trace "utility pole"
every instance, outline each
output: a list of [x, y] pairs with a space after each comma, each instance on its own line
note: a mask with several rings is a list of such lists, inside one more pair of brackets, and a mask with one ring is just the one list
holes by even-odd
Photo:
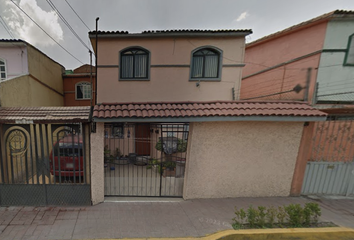
[[90, 76], [91, 90], [90, 105], [92, 109], [93, 106], [93, 87], [92, 72], [92, 52], [93, 51], [89, 50], [90, 58]]
[[96, 70], [95, 79], [95, 105], [97, 105], [97, 92], [98, 88], [97, 83], [98, 75], [97, 66], [98, 50], [98, 23], [99, 17], [97, 17], [96, 20], [96, 41], [95, 46], [96, 50], [95, 59]]

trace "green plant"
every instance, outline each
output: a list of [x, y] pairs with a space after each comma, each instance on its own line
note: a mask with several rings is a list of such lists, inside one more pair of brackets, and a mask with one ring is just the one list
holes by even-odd
[[255, 209], [251, 204], [247, 210], [247, 216], [248, 222], [251, 228], [257, 227], [256, 226], [256, 224], [259, 213], [257, 209]]
[[162, 163], [163, 167], [167, 168], [168, 169], [173, 170], [176, 166], [176, 162], [172, 161], [166, 161], [168, 162], [164, 162]]
[[274, 226], [275, 220], [277, 213], [277, 209], [272, 206], [270, 207], [266, 210], [266, 219], [267, 227], [272, 228]]
[[104, 149], [104, 153], [105, 157], [109, 157], [111, 152], [108, 147], [108, 145], [105, 145]]
[[260, 228], [265, 228], [266, 226], [266, 207], [262, 206], [258, 206], [258, 212], [256, 220], [256, 225]]
[[[306, 214], [309, 214], [310, 215], [309, 220], [310, 225], [311, 223], [311, 222], [315, 224], [319, 223], [318, 222], [318, 217], [321, 216], [321, 209], [317, 203], [306, 203], [304, 209], [305, 212], [306, 210]], [[305, 216], [308, 218], [308, 215]]]
[[285, 222], [286, 214], [285, 210], [283, 206], [279, 206], [278, 209], [276, 216], [277, 216], [278, 223], [280, 227], [284, 227]]
[[152, 158], [151, 158], [147, 167], [147, 169], [151, 169], [153, 166], [157, 168], [158, 173], [161, 174], [163, 173], [163, 169], [162, 169], [160, 160]]
[[287, 214], [287, 216], [288, 224], [292, 227], [301, 227], [303, 222], [303, 209], [300, 204], [290, 204], [287, 206], [285, 206], [285, 210]]
[[232, 225], [234, 229], [239, 229], [243, 228], [244, 223], [245, 223], [244, 221], [246, 217], [246, 213], [242, 207], [239, 211], [236, 206], [235, 209], [235, 215], [237, 216], [232, 219], [233, 221]]
[[[185, 152], [187, 148], [187, 141], [178, 138], [177, 141], [177, 152]], [[158, 151], [162, 151], [163, 150], [162, 147], [162, 142], [160, 138], [159, 141], [156, 143], [155, 147]]]

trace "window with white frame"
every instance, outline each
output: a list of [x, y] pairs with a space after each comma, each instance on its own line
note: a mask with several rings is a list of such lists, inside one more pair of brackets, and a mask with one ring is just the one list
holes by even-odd
[[220, 66], [221, 62], [221, 53], [215, 49], [209, 48], [202, 48], [192, 53], [191, 70], [191, 79], [216, 79], [220, 78], [220, 74], [221, 68]]
[[141, 48], [133, 47], [135, 48], [130, 48], [122, 51], [120, 54], [120, 79], [125, 79], [129, 80], [130, 79], [147, 80], [149, 76], [149, 52], [146, 50]]
[[91, 84], [87, 82], [81, 82], [76, 84], [76, 99], [78, 100], [91, 99]]
[[354, 66], [354, 34], [353, 34], [350, 36], [349, 37], [347, 51], [345, 57], [344, 65], [347, 65]]
[[7, 75], [6, 77], [7, 74], [6, 73], [6, 67], [5, 60], [4, 60], [0, 58], [0, 80], [2, 80], [6, 79]]

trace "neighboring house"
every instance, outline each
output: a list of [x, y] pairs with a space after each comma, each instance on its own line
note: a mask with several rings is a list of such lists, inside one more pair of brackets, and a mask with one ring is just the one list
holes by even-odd
[[301, 102], [262, 102], [258, 101], [248, 102], [238, 101], [242, 70], [244, 59], [245, 36], [252, 32], [248, 30], [223, 30], [219, 31], [205, 30], [173, 30], [169, 31], [148, 31], [133, 34], [126, 32], [90, 32], [89, 36], [97, 58], [97, 103], [92, 114], [96, 132], [91, 134], [91, 195], [93, 204], [102, 202], [106, 196], [178, 196], [184, 199], [253, 196], [286, 196], [290, 194], [290, 188], [304, 122], [324, 120], [327, 115]]
[[246, 65], [243, 72], [240, 97], [241, 100], [296, 100], [308, 102], [315, 107], [329, 114], [328, 121], [324, 122], [306, 124], [299, 153], [298, 165], [296, 167], [292, 189], [292, 195], [309, 194], [354, 195], [354, 188], [351, 184], [354, 180], [351, 174], [354, 155], [354, 104], [354, 11], [336, 10], [259, 39], [246, 45], [245, 59]]
[[292, 100], [304, 100], [317, 105], [321, 104], [320, 108], [345, 108], [345, 105], [354, 103], [354, 86], [353, 82], [354, 74], [354, 11], [347, 11], [337, 10], [307, 21], [259, 39], [246, 45], [245, 61], [246, 65], [243, 72], [240, 99], [269, 99]]
[[0, 106], [5, 107], [30, 106], [62, 106], [64, 102], [62, 75], [64, 71], [64, 67], [50, 58], [42, 52], [30, 44], [22, 40], [10, 40], [0, 39], [0, 73], [1, 77], [0, 84]]
[[[95, 85], [95, 67], [91, 67], [91, 66], [87, 64], [73, 70], [66, 70], [63, 76], [64, 98], [64, 106], [90, 106], [95, 103], [95, 88], [90, 86]], [[91, 75], [91, 70], [92, 72], [92, 78]], [[92, 98], [92, 103], [91, 101]], [[91, 84], [92, 81], [92, 85]]]

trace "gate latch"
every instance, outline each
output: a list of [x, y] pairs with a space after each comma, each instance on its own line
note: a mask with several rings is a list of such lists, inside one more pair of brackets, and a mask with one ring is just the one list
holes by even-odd
[[329, 165], [328, 164], [327, 169], [334, 169], [336, 167], [333, 165]]

